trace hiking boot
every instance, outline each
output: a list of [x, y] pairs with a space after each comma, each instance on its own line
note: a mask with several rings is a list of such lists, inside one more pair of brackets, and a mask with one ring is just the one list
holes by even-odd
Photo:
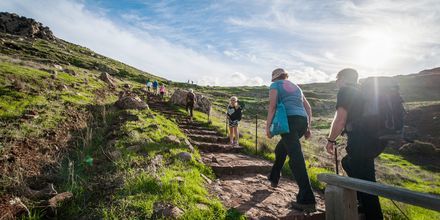
[[297, 210], [310, 213], [312, 212], [316, 212], [316, 203], [312, 203], [306, 204], [300, 203], [293, 201], [292, 202], [292, 208]]
[[270, 173], [267, 177], [267, 178], [270, 182], [271, 183], [271, 187], [276, 188], [278, 186], [278, 182], [273, 181], [270, 177]]

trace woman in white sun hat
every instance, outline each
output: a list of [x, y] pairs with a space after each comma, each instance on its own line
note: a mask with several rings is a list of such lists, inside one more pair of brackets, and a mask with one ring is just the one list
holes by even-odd
[[308, 175], [300, 141], [301, 137], [309, 138], [311, 134], [310, 130], [312, 114], [311, 108], [300, 87], [287, 79], [290, 75], [283, 69], [279, 68], [272, 71], [272, 82], [269, 93], [269, 104], [266, 131], [267, 136], [271, 138], [270, 128], [275, 112], [278, 100], [284, 104], [286, 110], [290, 133], [281, 134], [281, 139], [275, 149], [275, 161], [271, 172], [268, 177], [273, 187], [277, 187], [280, 177], [280, 173], [287, 156], [289, 156], [289, 166], [299, 187], [299, 191], [296, 197], [296, 201], [292, 201], [293, 208], [301, 210], [311, 211], [315, 210], [316, 201], [313, 193]]

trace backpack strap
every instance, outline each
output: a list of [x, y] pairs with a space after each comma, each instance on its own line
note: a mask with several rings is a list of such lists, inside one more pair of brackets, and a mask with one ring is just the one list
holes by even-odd
[[282, 84], [280, 83], [278, 83], [276, 87], [277, 91], [277, 105], [281, 102], [280, 93], [280, 91], [279, 84]]

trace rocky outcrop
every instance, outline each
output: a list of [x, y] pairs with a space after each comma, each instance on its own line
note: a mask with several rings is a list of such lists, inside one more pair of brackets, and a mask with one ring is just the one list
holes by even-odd
[[400, 153], [406, 155], [416, 155], [431, 156], [440, 155], [440, 149], [438, 149], [431, 143], [424, 142], [420, 141], [416, 141], [413, 143], [408, 143], [402, 146], [399, 150]]
[[[196, 102], [194, 108], [207, 114], [209, 114], [212, 105], [208, 98], [206, 97], [201, 94], [195, 93], [196, 95]], [[177, 105], [186, 106], [186, 97], [188, 92], [187, 90], [177, 89], [173, 94], [170, 100], [171, 103]]]
[[161, 202], [157, 202], [153, 204], [153, 219], [177, 219], [183, 215], [184, 213], [181, 209], [174, 205]]
[[28, 18], [11, 13], [1, 12], [0, 15], [0, 32], [32, 38], [39, 38], [47, 40], [55, 40], [56, 38], [48, 27], [44, 27], [41, 23], [37, 22], [33, 19]]
[[107, 72], [102, 72], [99, 78], [103, 81], [106, 82], [109, 86], [114, 88], [115, 86], [116, 88], [115, 81]]
[[137, 96], [136, 94], [130, 93], [126, 92], [128, 93], [124, 93], [120, 95], [118, 102], [117, 100], [115, 104], [118, 108], [125, 109], [143, 109], [148, 108], [148, 105]]

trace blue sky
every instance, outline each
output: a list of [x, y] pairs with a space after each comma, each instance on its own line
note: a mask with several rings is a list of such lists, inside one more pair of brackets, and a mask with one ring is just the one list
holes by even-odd
[[145, 71], [176, 81], [193, 80], [200, 84], [236, 86], [241, 85], [258, 85], [270, 83], [270, 72], [279, 66], [291, 73], [290, 80], [300, 83], [332, 81], [338, 70], [349, 66], [359, 70], [361, 77], [377, 75], [393, 75], [414, 73], [426, 69], [440, 66], [440, 0], [400, 1], [375, 0], [367, 1], [329, 1], [307, 0], [285, 1], [143, 1], [83, 0], [79, 1], [59, 0], [34, 0], [2, 0], [0, 6], [3, 10], [34, 18], [52, 29], [58, 37], [85, 46], [102, 54], [134, 66]]

